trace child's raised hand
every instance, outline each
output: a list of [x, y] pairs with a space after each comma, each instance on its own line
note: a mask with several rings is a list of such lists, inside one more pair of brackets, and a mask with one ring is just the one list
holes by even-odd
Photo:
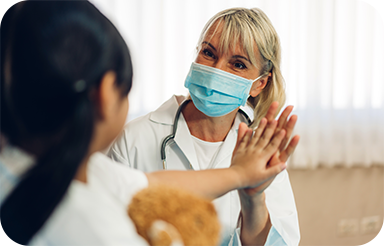
[[277, 126], [277, 121], [275, 120], [271, 123], [267, 125], [267, 121], [264, 117], [261, 121], [259, 126], [253, 134], [253, 131], [247, 127], [245, 123], [241, 123], [239, 126], [237, 143], [233, 154], [231, 168], [237, 171], [240, 176], [243, 188], [250, 187], [256, 187], [268, 180], [273, 178], [285, 168], [285, 163], [276, 164], [272, 166], [268, 166], [268, 162], [277, 151], [287, 132], [283, 129], [275, 135], [275, 131]]

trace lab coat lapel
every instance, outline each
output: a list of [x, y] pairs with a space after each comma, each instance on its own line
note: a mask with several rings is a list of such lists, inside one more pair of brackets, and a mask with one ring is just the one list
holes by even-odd
[[151, 113], [150, 117], [150, 121], [154, 122], [158, 124], [167, 125], [173, 125], [174, 118], [177, 110], [179, 106], [177, 102], [176, 96], [172, 96], [170, 99], [165, 102], [157, 109], [153, 112]]
[[190, 163], [190, 164], [194, 170], [200, 170], [200, 168], [198, 164], [196, 153], [191, 135], [188, 127], [182, 113], [181, 112], [180, 116], [177, 129], [174, 140], [178, 146], [184, 154]]

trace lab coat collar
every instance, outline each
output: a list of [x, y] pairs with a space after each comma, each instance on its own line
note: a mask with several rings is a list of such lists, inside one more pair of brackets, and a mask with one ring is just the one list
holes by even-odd
[[[189, 129], [185, 120], [181, 113], [178, 124], [178, 129], [176, 132], [174, 140], [178, 146], [182, 151], [190, 163], [194, 170], [200, 170], [200, 166], [198, 164], [196, 153], [191, 135]], [[245, 120], [241, 114], [237, 114], [234, 123], [229, 132], [217, 156], [212, 164], [211, 168], [224, 168], [228, 166], [220, 166], [220, 163], [227, 159], [231, 155], [234, 148], [236, 144], [238, 127], [241, 122], [245, 122]], [[158, 109], [151, 113], [150, 120], [158, 124], [171, 125], [171, 127], [174, 123], [174, 118], [178, 108], [179, 104], [175, 95], [167, 101], [161, 105]]]
[[176, 113], [179, 106], [178, 102], [175, 95], [173, 95], [170, 99], [165, 102], [156, 110], [151, 113], [149, 119], [153, 122], [166, 125], [173, 125], [174, 118]]
[[[178, 129], [175, 136], [175, 141], [186, 157], [189, 160], [190, 164], [194, 170], [200, 170], [200, 167], [198, 163], [196, 152], [192, 138], [189, 129], [185, 120], [182, 113], [180, 117], [178, 125]], [[240, 123], [242, 122], [243, 116], [239, 114], [237, 114], [233, 125], [227, 135], [215, 159], [209, 168], [228, 168], [226, 160], [231, 156], [234, 148], [236, 144], [238, 128]]]
[[192, 138], [188, 127], [184, 117], [182, 113], [181, 113], [179, 118], [178, 127], [174, 139], [176, 143], [182, 151], [190, 163], [190, 164], [194, 170], [200, 170], [200, 165], [199, 167], [196, 152]]

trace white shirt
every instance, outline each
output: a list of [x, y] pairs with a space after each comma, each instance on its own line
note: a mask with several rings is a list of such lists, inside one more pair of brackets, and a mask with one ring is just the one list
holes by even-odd
[[193, 140], [197, 158], [199, 166], [201, 170], [209, 169], [213, 169], [213, 164], [218, 153], [223, 143], [223, 141], [217, 142], [210, 142], [204, 141], [193, 136], [191, 136]]
[[[122, 133], [111, 147], [108, 154], [112, 159], [134, 168], [147, 172], [162, 170], [163, 166], [160, 153], [162, 141], [167, 136], [172, 133], [174, 117], [178, 108], [178, 104], [175, 95], [155, 111], [129, 122]], [[270, 214], [272, 226], [267, 239], [266, 245], [287, 245], [291, 246], [298, 245], [300, 236], [297, 213], [295, 202], [287, 171], [285, 170], [278, 175], [272, 183], [265, 191], [267, 208]], [[194, 142], [182, 113], [180, 116], [177, 131], [174, 140], [168, 143], [165, 150], [166, 154], [167, 168], [170, 170], [186, 170], [190, 169], [201, 170], [195, 148]], [[240, 244], [239, 235], [239, 229], [236, 230], [239, 213], [241, 208], [239, 198], [237, 191], [232, 191], [213, 201], [219, 216], [220, 221], [223, 229], [222, 234], [222, 245]], [[232, 153], [236, 143], [238, 126], [245, 119], [239, 114], [238, 114], [233, 125], [216, 155], [214, 160], [210, 165], [214, 168], [229, 168], [231, 161]]]
[[[87, 183], [83, 183], [75, 180], [71, 183], [65, 196], [41, 229], [32, 239], [29, 245], [148, 245], [145, 240], [137, 234], [134, 225], [127, 214], [127, 207], [133, 195], [139, 190], [147, 186], [148, 182], [144, 173], [140, 171], [131, 169], [115, 163], [103, 154], [97, 153], [90, 158], [87, 173]], [[4, 194], [0, 201], [0, 205], [18, 182], [18, 178], [22, 173], [33, 165], [29, 158], [24, 153], [11, 148], [7, 148], [2, 151], [0, 155], [0, 175], [2, 182], [0, 189], [1, 194]], [[18, 168], [23, 172], [16, 172], [13, 164], [17, 162], [24, 168]]]

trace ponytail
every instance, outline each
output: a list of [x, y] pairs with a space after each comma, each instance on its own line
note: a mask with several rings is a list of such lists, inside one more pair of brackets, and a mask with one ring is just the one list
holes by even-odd
[[64, 132], [63, 138], [57, 145], [50, 148], [45, 155], [40, 158], [31, 170], [27, 172], [13, 192], [5, 201], [1, 207], [1, 222], [4, 230], [8, 236], [19, 244], [26, 245], [32, 237], [42, 226], [62, 199], [77, 171], [80, 163], [84, 160], [85, 154], [88, 150], [93, 130], [93, 109], [89, 100], [84, 98], [75, 111], [68, 128]]

